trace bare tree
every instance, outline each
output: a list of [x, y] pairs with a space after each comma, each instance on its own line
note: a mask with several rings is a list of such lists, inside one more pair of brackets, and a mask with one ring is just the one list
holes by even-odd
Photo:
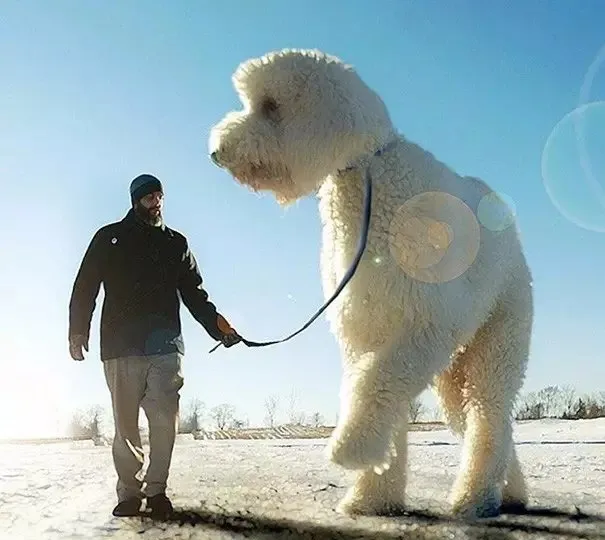
[[421, 416], [424, 414], [425, 408], [421, 400], [417, 397], [409, 403], [409, 419], [410, 423], [417, 423]]
[[265, 421], [267, 426], [271, 428], [275, 427], [275, 423], [276, 419], [278, 405], [279, 401], [277, 396], [269, 396], [265, 401], [265, 406], [266, 414]]
[[594, 407], [598, 402], [598, 398], [591, 396], [586, 396], [578, 397], [574, 389], [569, 386], [547, 386], [536, 392], [529, 392], [520, 399], [516, 407], [515, 416], [516, 420], [539, 420], [543, 418], [560, 418], [571, 419], [584, 418], [588, 415], [598, 414], [598, 407]]
[[597, 394], [593, 395], [585, 394], [576, 401], [569, 416], [570, 419], [593, 419], [603, 417], [605, 417], [605, 403], [601, 402], [600, 396]]
[[210, 412], [210, 416], [214, 421], [217, 429], [224, 430], [233, 420], [235, 413], [235, 409], [233, 405], [229, 404], [223, 403], [212, 408]]
[[544, 418], [545, 414], [545, 407], [538, 394], [534, 392], [530, 392], [521, 397], [516, 405], [515, 418], [518, 420], [535, 420]]
[[299, 410], [298, 405], [298, 398], [295, 390], [293, 389], [290, 395], [289, 402], [289, 407], [288, 411], [289, 423], [292, 425], [303, 425], [305, 420], [305, 413]]
[[69, 436], [78, 439], [92, 439], [96, 441], [100, 439], [103, 435], [103, 420], [106, 415], [104, 408], [99, 405], [95, 405], [87, 409], [75, 411], [71, 419], [68, 429]]
[[324, 424], [323, 423], [324, 421], [322, 415], [318, 412], [316, 412], [312, 414], [310, 418], [310, 422], [311, 426], [315, 427], [319, 427]]
[[559, 389], [558, 408], [557, 417], [565, 418], [569, 416], [573, 408], [574, 404], [576, 400], [576, 392], [571, 386], [565, 386]]
[[185, 413], [184, 413], [179, 420], [179, 433], [193, 433], [200, 430], [201, 420], [205, 408], [205, 404], [197, 398], [193, 398], [189, 403]]
[[230, 427], [233, 429], [242, 429], [246, 427], [247, 427], [246, 421], [240, 419], [236, 419], [234, 418], [231, 422]]
[[530, 392], [521, 398], [516, 408], [515, 418], [519, 420], [537, 420], [547, 417], [569, 419], [594, 418], [605, 414], [605, 401], [601, 406], [598, 394], [578, 396], [573, 388], [569, 387], [548, 386], [536, 392]]
[[548, 417], [552, 417], [556, 416], [556, 410], [557, 402], [559, 395], [559, 390], [557, 386], [549, 386], [542, 389], [537, 393], [536, 397], [539, 403], [541, 403], [543, 407], [543, 412], [544, 416]]

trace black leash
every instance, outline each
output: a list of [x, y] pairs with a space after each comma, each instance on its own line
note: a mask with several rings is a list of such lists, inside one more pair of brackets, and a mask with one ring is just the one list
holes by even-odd
[[[303, 326], [293, 333], [286, 337], [278, 340], [261, 342], [250, 341], [242, 337], [240, 341], [249, 347], [263, 347], [288, 341], [309, 327], [325, 310], [336, 298], [353, 276], [361, 259], [367, 243], [371, 213], [372, 189], [371, 175], [367, 167], [365, 177], [365, 190], [363, 216], [362, 230], [356, 255], [353, 262], [337, 288], [333, 294], [328, 300]], [[220, 342], [208, 352], [213, 353], [223, 343]]]

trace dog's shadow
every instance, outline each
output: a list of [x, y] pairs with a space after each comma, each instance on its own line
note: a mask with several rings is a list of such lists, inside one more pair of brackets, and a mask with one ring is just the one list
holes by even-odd
[[[246, 512], [231, 512], [226, 510], [192, 509], [176, 509], [170, 517], [161, 520], [148, 518], [143, 520], [156, 524], [201, 527], [218, 531], [240, 534], [244, 537], [259, 535], [264, 537], [287, 538], [292, 540], [307, 539], [319, 540], [336, 538], [343, 540], [370, 538], [377, 540], [390, 540], [410, 537], [429, 540], [442, 538], [457, 528], [470, 538], [479, 538], [503, 540], [511, 539], [513, 533], [556, 536], [561, 535], [589, 539], [605, 538], [605, 516], [586, 514], [577, 508], [573, 513], [551, 508], [538, 508], [513, 509], [497, 517], [471, 523], [458, 520], [450, 516], [421, 510], [406, 512], [402, 515], [382, 518], [388, 520], [397, 520], [393, 531], [380, 531], [368, 524], [356, 527], [354, 518], [352, 524], [324, 525], [311, 521], [296, 520], [292, 518], [272, 518]], [[594, 524], [603, 525], [595, 532]]]

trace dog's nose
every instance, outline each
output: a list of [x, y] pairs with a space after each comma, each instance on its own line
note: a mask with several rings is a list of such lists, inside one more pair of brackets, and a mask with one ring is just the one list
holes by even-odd
[[221, 167], [221, 164], [219, 160], [219, 152], [217, 151], [213, 151], [210, 155], [210, 157], [213, 163], [218, 166]]

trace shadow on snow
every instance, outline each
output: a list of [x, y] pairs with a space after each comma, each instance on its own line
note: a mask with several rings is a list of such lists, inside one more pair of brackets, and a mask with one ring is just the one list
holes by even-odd
[[[363, 525], [364, 518], [353, 519], [347, 524], [332, 526], [310, 521], [299, 521], [292, 518], [272, 518], [245, 512], [212, 511], [206, 509], [186, 510], [176, 510], [172, 516], [163, 520], [155, 520], [145, 517], [142, 522], [161, 528], [177, 525], [199, 527], [240, 534], [244, 537], [260, 535], [294, 540], [311, 539], [315, 540], [334, 539], [346, 540], [369, 538], [376, 540], [389, 540], [403, 538], [429, 540], [444, 537], [447, 533], [444, 529], [461, 531], [470, 539], [507, 540], [512, 538], [512, 533], [519, 533], [589, 539], [605, 539], [605, 517], [583, 513], [577, 507], [573, 513], [547, 508], [535, 508], [512, 510], [496, 518], [486, 519], [471, 523], [461, 521], [449, 516], [423, 511], [410, 511], [400, 515], [382, 519], [395, 520], [396, 530], [391, 531], [377, 530], [375, 518]], [[362, 526], [356, 527], [354, 521], [361, 521]]]

